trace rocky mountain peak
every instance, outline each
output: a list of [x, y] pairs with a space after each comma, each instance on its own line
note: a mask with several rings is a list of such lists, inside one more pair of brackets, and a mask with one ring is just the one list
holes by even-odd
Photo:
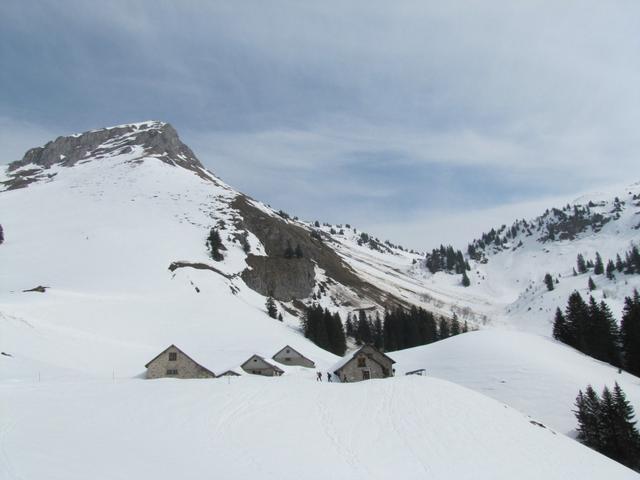
[[41, 147], [33, 148], [27, 151], [22, 159], [11, 163], [8, 168], [9, 182], [5, 182], [8, 189], [20, 188], [40, 179], [49, 176], [43, 171], [57, 165], [68, 167], [87, 160], [97, 160], [122, 155], [131, 155], [131, 161], [136, 161], [146, 157], [154, 157], [168, 164], [182, 167], [193, 171], [202, 176], [205, 169], [190, 148], [181, 141], [175, 129], [168, 123], [156, 121], [148, 121], [140, 123], [128, 124], [88, 131], [83, 133], [59, 137]]

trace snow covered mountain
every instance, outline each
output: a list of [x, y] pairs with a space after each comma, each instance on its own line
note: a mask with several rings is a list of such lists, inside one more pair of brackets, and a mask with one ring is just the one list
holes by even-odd
[[[238, 192], [203, 167], [169, 124], [147, 121], [62, 137], [26, 153], [23, 159], [0, 169], [0, 218], [5, 240], [0, 246], [0, 352], [0, 387], [4, 416], [0, 417], [0, 478], [73, 478], [117, 478], [152, 474], [157, 478], [199, 478], [224, 462], [225, 478], [248, 478], [260, 470], [266, 478], [326, 478], [325, 472], [308, 468], [320, 461], [336, 466], [334, 478], [389, 478], [392, 472], [404, 478], [488, 478], [636, 478], [634, 473], [564, 437], [572, 432], [572, 403], [579, 387], [619, 381], [640, 412], [640, 381], [550, 340], [552, 314], [573, 289], [587, 290], [587, 274], [571, 274], [578, 252], [591, 259], [598, 250], [605, 260], [625, 251], [638, 236], [639, 187], [577, 202], [590, 207], [590, 220], [565, 238], [573, 208], [550, 212], [514, 229], [496, 229], [491, 244], [475, 242], [468, 289], [461, 285], [459, 275], [431, 273], [424, 267], [424, 255], [381, 241], [349, 225], [321, 225], [292, 218]], [[354, 385], [317, 385], [308, 369], [287, 366], [281, 379], [242, 378], [210, 381], [140, 380], [146, 362], [172, 343], [217, 373], [236, 367], [255, 352], [268, 358], [287, 343], [311, 358], [323, 372], [339, 359], [305, 339], [299, 328], [299, 312], [312, 301], [345, 315], [358, 309], [382, 312], [387, 306], [416, 305], [445, 317], [458, 316], [483, 330], [394, 354], [399, 373], [421, 367], [437, 378], [397, 378]], [[617, 274], [612, 280], [598, 275], [596, 295], [606, 295], [616, 314], [640, 277]], [[221, 233], [223, 260], [211, 260], [205, 244], [212, 226]], [[270, 318], [264, 309], [267, 295], [274, 297], [284, 322]], [[104, 463], [103, 456], [123, 459], [96, 473], [95, 465]], [[560, 281], [550, 292], [542, 281], [546, 272]], [[286, 255], [288, 247], [301, 249], [301, 257]], [[185, 477], [186, 465], [200, 466]], [[180, 448], [164, 441], [174, 436]]]

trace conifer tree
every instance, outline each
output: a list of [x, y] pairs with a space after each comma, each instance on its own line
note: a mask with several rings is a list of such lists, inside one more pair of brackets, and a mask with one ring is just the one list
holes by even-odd
[[206, 243], [210, 253], [211, 258], [216, 261], [220, 261], [223, 260], [223, 256], [220, 251], [223, 247], [221, 238], [217, 229], [212, 228], [207, 239]]
[[348, 313], [346, 323], [345, 322], [346, 334], [347, 336], [352, 337], [354, 336], [354, 329], [350, 313]]
[[440, 317], [439, 328], [439, 339], [445, 339], [451, 336], [449, 326], [444, 317]]
[[465, 287], [469, 287], [470, 285], [470, 281], [467, 275], [466, 270], [463, 270], [462, 275], [462, 285]]
[[633, 469], [640, 470], [640, 434], [637, 429], [636, 424], [634, 420], [635, 412], [618, 383], [616, 381], [613, 391], [613, 401], [615, 412], [615, 430], [619, 439], [619, 448], [616, 460]]
[[570, 345], [575, 343], [575, 339], [571, 338], [567, 324], [566, 320], [560, 308], [556, 308], [556, 312], [553, 327], [553, 338], [562, 342]]
[[288, 239], [287, 243], [287, 247], [285, 249], [284, 254], [284, 258], [289, 259], [293, 258], [294, 256], [294, 251], [291, 245], [291, 243]]
[[594, 274], [596, 275], [600, 275], [604, 273], [604, 266], [603, 261], [599, 253], [600, 252], [596, 252], [596, 259], [594, 265]]
[[606, 275], [609, 280], [613, 280], [615, 277], [614, 273], [615, 271], [615, 266], [614, 261], [610, 260], [607, 262], [606, 271]]
[[277, 318], [278, 314], [278, 312], [274, 299], [270, 296], [269, 296], [266, 301], [265, 305], [267, 310], [268, 315], [273, 318]]
[[582, 274], [587, 272], [587, 265], [585, 261], [584, 257], [582, 254], [578, 254], [577, 257], [577, 268], [578, 272]]
[[580, 390], [575, 403], [577, 408], [574, 412], [578, 421], [578, 440], [597, 451], [625, 465], [630, 468], [638, 470], [640, 466], [640, 435], [635, 425], [633, 408], [627, 400], [625, 394], [616, 382], [612, 393], [608, 387], [604, 387], [601, 397], [594, 391], [592, 387], [588, 386], [584, 394]]
[[593, 280], [591, 276], [590, 276], [588, 280], [588, 287], [590, 291], [594, 291], [596, 289], [596, 285]]
[[627, 371], [637, 376], [640, 376], [640, 296], [637, 290], [634, 290], [633, 297], [625, 297], [625, 302], [621, 324], [621, 340], [624, 359], [623, 363]]
[[554, 290], [554, 284], [552, 276], [548, 273], [546, 273], [544, 277], [544, 281], [547, 288], [550, 291]]
[[303, 258], [303, 252], [299, 244], [297, 244], [295, 250], [295, 257], [298, 258]]
[[279, 312], [277, 318], [280, 322], [283, 322], [283, 317], [281, 312]]
[[622, 260], [619, 254], [617, 254], [616, 257], [616, 270], [621, 273], [624, 271], [624, 265]]
[[599, 428], [600, 402], [598, 395], [593, 388], [589, 384], [584, 395], [580, 389], [575, 404], [577, 408], [574, 412], [578, 421], [577, 433], [577, 437], [580, 442], [590, 447], [595, 449], [599, 446], [600, 436]]
[[384, 340], [383, 327], [382, 322], [377, 311], [376, 316], [373, 325], [373, 344], [377, 349], [382, 350], [384, 346]]
[[467, 320], [465, 320], [462, 329], [462, 333], [466, 333], [470, 330], [469, 329], [468, 325]]
[[451, 325], [450, 332], [451, 336], [460, 335], [461, 331], [460, 323], [456, 314], [454, 313], [451, 321]]

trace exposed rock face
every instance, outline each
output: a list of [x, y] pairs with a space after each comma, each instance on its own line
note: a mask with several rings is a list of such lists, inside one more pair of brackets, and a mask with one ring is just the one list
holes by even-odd
[[[247, 262], [251, 268], [244, 271], [241, 277], [249, 287], [264, 295], [270, 295], [279, 300], [285, 301], [308, 298], [311, 294], [316, 282], [314, 268], [314, 262], [334, 281], [351, 288], [361, 296], [371, 298], [382, 304], [399, 302], [386, 293], [363, 281], [353, 271], [325, 241], [312, 237], [309, 231], [302, 227], [286, 220], [269, 215], [253, 205], [247, 197], [239, 195], [231, 205], [240, 212], [242, 219], [240, 227], [251, 231], [262, 243], [268, 256], [260, 256], [248, 255]], [[284, 253], [288, 246], [295, 248], [299, 246], [303, 255], [302, 259], [285, 258]]]
[[306, 298], [310, 296], [315, 285], [314, 263], [306, 258], [289, 258], [248, 255], [247, 262], [251, 268], [245, 270], [242, 274], [242, 278], [249, 287], [265, 296], [271, 296], [282, 301], [290, 301], [296, 299]]
[[[29, 149], [22, 159], [9, 165], [8, 172], [11, 179], [6, 184], [8, 189], [24, 187], [33, 182], [45, 178], [43, 171], [55, 165], [69, 167], [85, 159], [97, 159], [134, 152], [134, 148], [141, 149], [140, 156], [153, 156], [166, 163], [189, 169], [203, 176], [205, 169], [188, 146], [181, 142], [175, 129], [168, 123], [150, 121], [136, 124], [132, 124], [89, 131], [81, 134], [59, 137], [43, 146]], [[29, 165], [28, 171], [21, 168]]]

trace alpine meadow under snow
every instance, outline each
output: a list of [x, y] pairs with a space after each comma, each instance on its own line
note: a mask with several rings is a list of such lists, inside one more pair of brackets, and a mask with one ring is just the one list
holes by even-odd
[[[425, 255], [379, 240], [350, 225], [327, 225], [299, 220], [237, 192], [203, 167], [168, 124], [148, 121], [61, 138], [0, 171], [0, 222], [4, 236], [0, 251], [0, 478], [14, 479], [200, 478], [214, 474], [222, 478], [385, 478], [532, 479], [638, 478], [636, 473], [575, 441], [574, 401], [578, 391], [591, 383], [597, 388], [619, 382], [635, 409], [640, 412], [640, 379], [551, 339], [553, 314], [574, 290], [606, 301], [619, 321], [625, 297], [640, 287], [640, 276], [617, 272], [613, 277], [573, 272], [578, 254], [592, 260], [598, 251], [606, 261], [629, 250], [640, 237], [640, 185], [585, 197], [529, 220], [498, 228], [466, 253], [470, 286], [462, 286], [461, 275], [425, 269]], [[362, 309], [374, 315], [396, 305], [420, 307], [448, 321], [455, 317], [478, 330], [410, 349], [387, 353], [396, 361], [396, 377], [350, 384], [316, 382], [316, 371], [327, 372], [341, 359], [304, 338], [299, 324], [305, 308], [314, 302], [345, 318]], [[316, 370], [282, 365], [282, 378], [264, 378], [246, 374], [207, 380], [144, 379], [144, 365], [172, 343], [217, 375], [238, 367], [254, 353], [267, 359], [288, 344], [315, 362]], [[212, 227], [220, 233], [222, 261], [213, 261], [205, 243]], [[288, 241], [301, 248], [301, 258], [289, 261], [281, 255]], [[267, 315], [265, 301], [272, 295], [282, 322]], [[578, 206], [590, 209], [577, 223], [569, 219]], [[427, 376], [404, 376], [405, 372], [425, 368]], [[553, 291], [543, 283], [547, 272], [554, 278]], [[588, 289], [588, 276], [595, 278], [596, 290]]]

